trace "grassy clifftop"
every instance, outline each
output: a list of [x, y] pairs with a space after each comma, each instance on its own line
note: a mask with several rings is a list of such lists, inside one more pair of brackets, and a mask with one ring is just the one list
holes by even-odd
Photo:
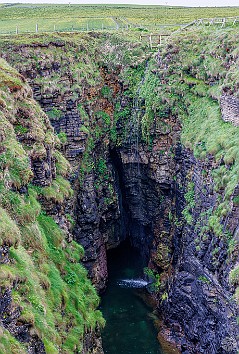
[[[0, 205], [1, 291], [2, 304], [0, 313], [3, 329], [0, 333], [1, 339], [0, 349], [1, 353], [26, 353], [28, 346], [32, 345], [31, 338], [35, 338], [35, 342], [43, 343], [47, 353], [73, 353], [82, 351], [83, 336], [84, 332], [92, 330], [99, 324], [103, 323], [101, 314], [94, 309], [98, 306], [98, 297], [87, 276], [85, 269], [80, 265], [79, 261], [83, 254], [83, 248], [73, 241], [67, 243], [66, 236], [70, 241], [69, 230], [67, 234], [60, 229], [53, 217], [47, 215], [44, 204], [58, 205], [58, 218], [66, 225], [65, 229], [70, 229], [70, 217], [66, 218], [64, 214], [64, 207], [60, 210], [63, 200], [71, 196], [71, 189], [69, 183], [65, 178], [68, 164], [64, 158], [57, 149], [60, 145], [60, 140], [54, 133], [47, 117], [33, 99], [31, 89], [20, 74], [1, 59], [0, 64], [0, 171]], [[45, 178], [39, 179], [36, 175], [36, 165], [42, 162], [47, 172]]]
[[150, 30], [159, 28], [163, 25], [182, 24], [188, 23], [199, 18], [227, 17], [232, 16], [238, 16], [239, 12], [239, 7], [201, 7], [195, 8], [191, 7], [159, 6], [121, 5], [79, 5], [75, 4], [71, 5], [57, 4], [6, 4], [1, 10], [0, 33], [15, 33], [17, 25], [20, 33], [27, 32], [35, 32], [36, 22], [40, 32], [48, 31], [52, 32], [56, 30], [59, 31], [80, 30], [105, 29], [112, 30], [125, 28]]

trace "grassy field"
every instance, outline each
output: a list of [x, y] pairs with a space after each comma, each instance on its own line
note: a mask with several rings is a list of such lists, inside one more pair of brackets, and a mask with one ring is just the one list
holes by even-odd
[[59, 31], [80, 30], [89, 30], [130, 28], [139, 28], [147, 30], [154, 30], [158, 29], [162, 26], [177, 24], [186, 24], [198, 18], [223, 17], [239, 16], [239, 7], [211, 8], [210, 7], [204, 8], [175, 7], [163, 6], [148, 6], [126, 5], [70, 5], [46, 4], [42, 5], [36, 4], [8, 4], [4, 5], [0, 5], [0, 33], [4, 34], [9, 33], [15, 33], [17, 26], [20, 33], [27, 32], [34, 32], [37, 24], [39, 32], [51, 31], [55, 30]]
[[0, 21], [0, 34], [10, 33], [16, 33], [16, 28], [18, 28], [19, 33], [31, 32], [35, 32], [37, 23], [39, 32], [64, 31], [70, 31], [75, 30], [84, 31], [91, 30], [112, 29], [116, 29], [116, 24], [113, 19], [109, 18], [81, 18], [77, 17], [67, 18], [67, 17], [63, 19], [59, 18], [50, 19], [48, 18], [40, 18], [18, 19], [12, 19]]

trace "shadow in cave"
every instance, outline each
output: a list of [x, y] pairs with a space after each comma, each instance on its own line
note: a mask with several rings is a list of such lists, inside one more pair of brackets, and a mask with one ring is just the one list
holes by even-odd
[[[153, 225], [152, 218], [153, 213], [151, 209], [156, 209], [157, 205], [151, 206], [157, 203], [151, 197], [150, 193], [154, 194], [154, 197], [157, 193], [154, 190], [154, 186], [150, 185], [150, 180], [147, 175], [143, 165], [136, 163], [123, 163], [120, 154], [116, 148], [110, 149], [110, 158], [113, 169], [119, 203], [119, 206], [121, 214], [120, 221], [120, 240], [122, 241], [128, 238], [132, 246], [139, 249], [142, 256], [146, 263], [149, 259], [149, 255], [153, 238], [152, 225]], [[153, 201], [150, 206], [147, 204], [149, 200]]]

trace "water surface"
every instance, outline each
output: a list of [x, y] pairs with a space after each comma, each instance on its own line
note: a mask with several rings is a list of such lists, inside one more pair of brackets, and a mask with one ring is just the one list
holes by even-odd
[[147, 306], [139, 295], [139, 291], [134, 286], [141, 288], [147, 284], [142, 282], [143, 272], [143, 263], [138, 251], [130, 247], [127, 243], [123, 243], [121, 246], [114, 250], [109, 251], [108, 256], [109, 282], [106, 292], [102, 296], [101, 309], [106, 320], [106, 325], [102, 335], [104, 352], [107, 354], [164, 354], [157, 339], [157, 332], [154, 326], [152, 316], [152, 309]]

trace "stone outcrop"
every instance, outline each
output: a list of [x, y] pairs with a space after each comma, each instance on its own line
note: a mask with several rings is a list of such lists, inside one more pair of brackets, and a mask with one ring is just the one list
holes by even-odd
[[222, 119], [226, 122], [231, 122], [233, 125], [238, 126], [239, 126], [239, 99], [233, 95], [223, 94], [220, 99], [221, 111], [222, 115]]
[[84, 334], [83, 345], [83, 349], [82, 354], [104, 354], [102, 346], [101, 334], [99, 329], [95, 330], [97, 331], [89, 331]]

